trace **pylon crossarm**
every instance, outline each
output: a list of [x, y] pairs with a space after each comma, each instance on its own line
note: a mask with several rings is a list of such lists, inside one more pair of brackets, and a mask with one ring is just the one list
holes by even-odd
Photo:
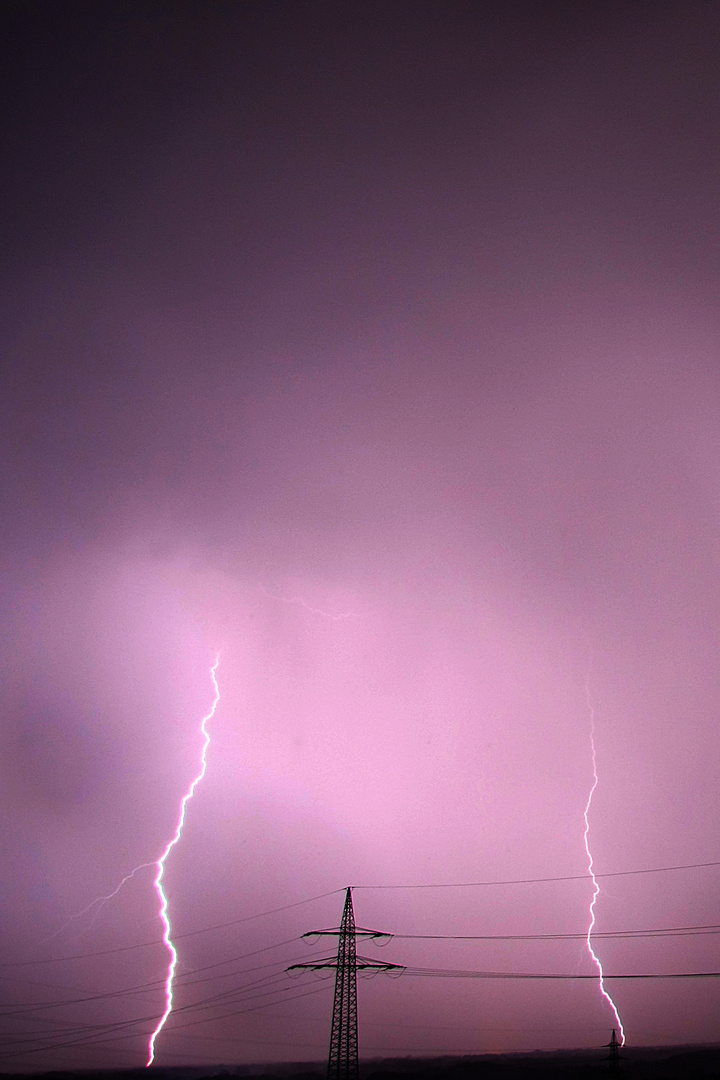
[[380, 970], [387, 969], [392, 969], [404, 966], [386, 962], [382, 962], [369, 958], [358, 955], [356, 957], [356, 965], [358, 969], [363, 968], [372, 968]]
[[341, 928], [329, 928], [307, 932], [300, 936], [304, 939], [313, 937], [328, 936], [337, 936], [352, 932], [355, 937], [364, 937], [372, 939], [385, 939], [390, 940], [393, 936], [392, 934], [361, 928], [357, 928], [353, 931], [347, 931]]
[[286, 972], [304, 970], [317, 970], [325, 968], [337, 968], [337, 957], [326, 958], [292, 965], [285, 969]]
[[[380, 972], [385, 971], [405, 971], [405, 966], [396, 964], [379, 962], [359, 956], [357, 956], [355, 965], [358, 970], [371, 970]], [[338, 966], [337, 958], [332, 957], [315, 961], [311, 961], [292, 965], [285, 969], [286, 972], [306, 970], [336, 969]]]

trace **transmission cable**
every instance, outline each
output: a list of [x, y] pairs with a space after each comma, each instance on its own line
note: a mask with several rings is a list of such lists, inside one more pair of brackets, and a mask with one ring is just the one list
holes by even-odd
[[[419, 977], [484, 979], [493, 980], [569, 980], [573, 981], [598, 980], [598, 974], [534, 973], [470, 971], [446, 969], [416, 968], [407, 967], [401, 974]], [[720, 971], [703, 972], [657, 973], [643, 973], [603, 974], [604, 980], [683, 979], [720, 978]]]
[[[574, 933], [481, 935], [425, 934], [413, 934], [395, 933], [391, 935], [393, 939], [414, 940], [500, 941], [538, 941], [587, 940], [587, 931]], [[656, 937], [680, 937], [712, 935], [720, 933], [720, 924], [708, 924], [704, 925], [619, 931], [592, 931], [592, 939], [614, 939], [629, 940]]]
[[[469, 882], [441, 883], [418, 883], [381, 885], [376, 884], [351, 886], [356, 890], [435, 889], [460, 888], [542, 883], [582, 880], [592, 880], [586, 871], [584, 874], [520, 879], [493, 880]], [[720, 861], [716, 861], [663, 867], [647, 868], [615, 872], [594, 873], [595, 878], [604, 878], [685, 870], [720, 866]]]
[[[344, 892], [345, 888], [338, 888], [331, 891], [272, 909], [227, 922], [215, 924], [193, 931], [173, 935], [173, 941], [181, 940], [195, 936], [226, 928], [293, 908]], [[22, 961], [0, 962], [0, 968], [26, 966], [105, 956], [111, 955], [162, 944], [162, 938], [157, 938], [151, 941], [99, 951], [75, 954], [61, 957]]]

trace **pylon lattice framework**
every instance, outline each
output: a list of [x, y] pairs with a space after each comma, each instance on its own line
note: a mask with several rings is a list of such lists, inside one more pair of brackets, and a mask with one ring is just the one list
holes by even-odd
[[606, 1045], [610, 1048], [609, 1061], [609, 1068], [610, 1072], [617, 1072], [619, 1069], [619, 1043], [616, 1036], [616, 1031], [613, 1027], [610, 1043]]
[[336, 969], [336, 974], [328, 1066], [328, 1080], [359, 1080], [357, 1014], [357, 970], [390, 971], [400, 972], [405, 969], [400, 965], [379, 962], [357, 955], [356, 948], [356, 937], [363, 937], [376, 940], [382, 938], [388, 939], [392, 936], [382, 932], [356, 927], [355, 923], [351, 890], [348, 886], [340, 927], [308, 932], [302, 937], [339, 936], [337, 957], [330, 957], [290, 966], [286, 971]]

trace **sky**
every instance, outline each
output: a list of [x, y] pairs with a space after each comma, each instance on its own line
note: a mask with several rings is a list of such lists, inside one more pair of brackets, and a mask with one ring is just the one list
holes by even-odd
[[[210, 722], [206, 767], [163, 878], [179, 956], [174, 1011], [157, 1042], [157, 1065], [320, 1061], [327, 1057], [333, 977], [285, 976], [286, 966], [332, 954], [333, 940], [299, 941], [304, 932], [339, 925], [346, 886], [352, 886], [357, 924], [396, 935], [384, 948], [362, 942], [361, 954], [406, 967], [405, 974], [359, 982], [360, 1057], [601, 1046], [616, 1023], [585, 945], [591, 889], [583, 817], [594, 784], [587, 837], [600, 883], [596, 920], [595, 947], [609, 976], [720, 972], [718, 809], [720, 430], [719, 322], [720, 22], [713, 2], [480, 3], [463, 0], [212, 0], [5, 1], [2, 12], [3, 151], [0, 438], [1, 835], [0, 1070], [142, 1067], [149, 1033], [163, 1012], [166, 961], [152, 867], [176, 829], [180, 800], [198, 771], [216, 656], [220, 699]], [[630, 1045], [718, 1042], [718, 979], [608, 979]], [[447, 972], [566, 975], [556, 981], [448, 977]]]

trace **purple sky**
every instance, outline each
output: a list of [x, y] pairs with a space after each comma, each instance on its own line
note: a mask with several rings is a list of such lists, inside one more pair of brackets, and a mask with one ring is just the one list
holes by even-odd
[[[590, 718], [594, 708], [599, 781], [590, 812], [590, 842], [599, 874], [718, 861], [720, 382], [719, 354], [720, 22], [713, 2], [571, 4], [416, 0], [365, 3], [6, 0], [2, 14], [4, 120], [0, 570], [2, 641], [2, 1054], [0, 1069], [143, 1065], [147, 1033], [162, 1012], [165, 960], [150, 869], [141, 870], [116, 898], [69, 921], [137, 865], [157, 858], [174, 831], [179, 800], [198, 769], [200, 719], [213, 701], [209, 669], [218, 650], [220, 692], [206, 771], [165, 879], [180, 957], [176, 1012], [157, 1042], [158, 1064], [323, 1060], [328, 1050], [332, 981], [284, 980], [285, 965], [331, 951], [292, 939], [339, 922], [345, 885], [354, 884], [357, 922], [401, 935], [580, 935], [587, 929], [590, 880], [434, 889], [359, 888], [584, 876], [583, 813], [592, 781]], [[359, 985], [360, 1045], [364, 1056], [588, 1046], [608, 1042], [613, 1016], [594, 983], [421, 978], [410, 974]], [[720, 866], [604, 878], [596, 916], [600, 932], [719, 924]], [[631, 1044], [717, 1041], [720, 983], [709, 979], [610, 982]], [[583, 939], [464, 942], [398, 938], [374, 956], [416, 968], [592, 975]], [[697, 934], [596, 942], [608, 974], [720, 971], [720, 937]], [[327, 892], [325, 899], [250, 918]]]

